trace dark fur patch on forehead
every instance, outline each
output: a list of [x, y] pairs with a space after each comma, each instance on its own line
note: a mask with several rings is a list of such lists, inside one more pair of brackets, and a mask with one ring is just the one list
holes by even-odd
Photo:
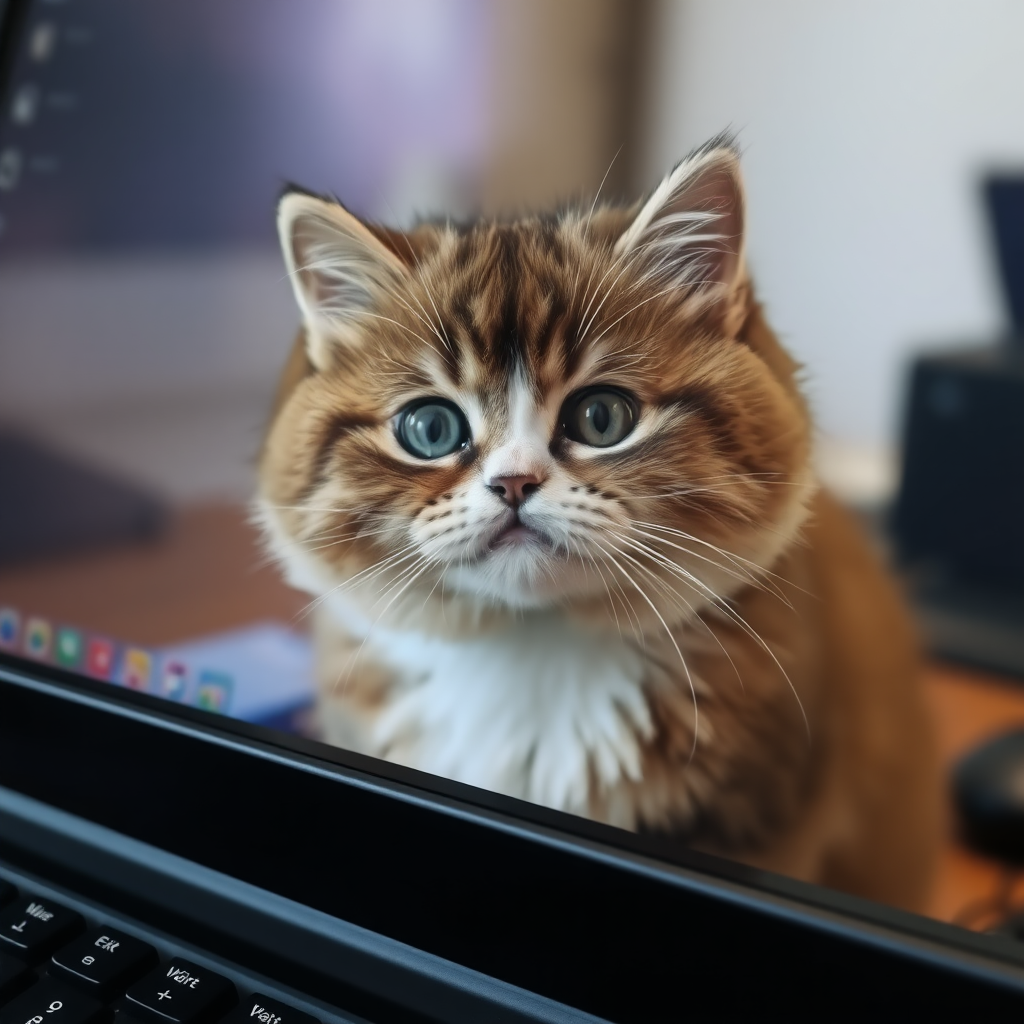
[[492, 327], [492, 361], [495, 369], [507, 378], [524, 363], [522, 343], [521, 321], [526, 311], [521, 307], [519, 293], [523, 268], [518, 265], [519, 255], [519, 239], [515, 233], [500, 233], [498, 263], [502, 277], [498, 286], [503, 294], [496, 308], [497, 315]]
[[559, 290], [554, 290], [544, 298], [542, 309], [539, 313], [531, 341], [539, 364], [543, 365], [547, 358], [552, 343], [559, 328], [563, 326], [568, 310], [567, 300]]
[[483, 224], [455, 237], [447, 266], [450, 276], [441, 315], [449, 324], [449, 333], [459, 338], [485, 373], [499, 386], [517, 372], [541, 387], [555, 383], [542, 380], [540, 369], [549, 359], [553, 342], [561, 344], [555, 362], [565, 377], [574, 373], [586, 348], [577, 344], [585, 305], [591, 297], [583, 286], [595, 283], [594, 275], [586, 272], [583, 253], [571, 252], [563, 225], [556, 221], [533, 220], [515, 225]]

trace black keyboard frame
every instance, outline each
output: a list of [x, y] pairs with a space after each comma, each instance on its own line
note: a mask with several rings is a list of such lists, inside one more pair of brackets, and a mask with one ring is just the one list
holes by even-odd
[[[123, 914], [91, 899], [86, 898], [35, 873], [28, 872], [0, 858], [0, 878], [17, 886], [23, 894], [31, 894], [75, 911], [85, 918], [87, 927], [110, 927], [144, 941], [156, 949], [162, 964], [175, 957], [183, 957], [228, 978], [242, 995], [258, 992], [313, 1016], [323, 1024], [363, 1024], [364, 1018], [339, 1012], [335, 1006], [316, 1000], [311, 1001], [304, 992], [297, 991], [210, 952], [206, 949], [180, 940], [145, 921]], [[34, 969], [37, 977], [45, 977], [49, 967], [48, 957]], [[120, 1008], [121, 999], [111, 999], [111, 1003]], [[64, 981], [58, 973], [55, 978]]]
[[33, 865], [50, 879], [237, 962], [315, 999], [374, 1019], [579, 1020], [570, 1007], [614, 1021], [675, 1020], [700, 990], [722, 1016], [819, 1015], [827, 1005], [832, 1019], [887, 1013], [1018, 1012], [1024, 1007], [1024, 948], [1007, 938], [980, 935], [724, 861], [662, 846], [658, 842], [366, 758], [124, 690], [2, 655], [0, 673], [0, 857], [16, 865]]

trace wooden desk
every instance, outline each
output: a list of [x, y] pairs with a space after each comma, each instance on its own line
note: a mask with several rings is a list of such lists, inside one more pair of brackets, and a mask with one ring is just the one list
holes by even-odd
[[[35, 612], [91, 630], [157, 647], [262, 620], [276, 620], [301, 630], [307, 598], [284, 585], [276, 569], [262, 554], [256, 533], [246, 522], [245, 511], [233, 506], [204, 506], [181, 511], [165, 538], [158, 544], [123, 548], [0, 573], [0, 605], [9, 603], [29, 614]], [[944, 760], [948, 766], [976, 743], [1006, 728], [1024, 724], [1024, 686], [935, 663], [928, 668], [926, 683]], [[966, 851], [951, 833], [944, 847], [930, 912], [940, 919], [951, 920], [967, 905], [994, 893], [1002, 874], [997, 864]]]
[[301, 629], [300, 615], [308, 599], [284, 584], [277, 570], [264, 555], [255, 530], [248, 523], [244, 508], [210, 505], [181, 510], [159, 543], [133, 545], [0, 572], [0, 604], [9, 603], [26, 614], [37, 612], [50, 618], [146, 646], [157, 647], [271, 618]]

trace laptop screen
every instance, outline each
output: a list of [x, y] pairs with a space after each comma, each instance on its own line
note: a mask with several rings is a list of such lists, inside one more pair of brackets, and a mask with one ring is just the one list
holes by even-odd
[[308, 601], [281, 581], [249, 520], [256, 461], [278, 378], [298, 325], [298, 312], [278, 247], [274, 207], [287, 182], [341, 197], [351, 210], [378, 220], [407, 224], [416, 212], [465, 208], [489, 151], [484, 115], [493, 27], [488, 3], [326, 4], [319, 1], [217, 0], [196, 6], [168, 0], [142, 5], [126, 0], [38, 0], [25, 8], [0, 125], [0, 541], [0, 648], [214, 712], [316, 734]]

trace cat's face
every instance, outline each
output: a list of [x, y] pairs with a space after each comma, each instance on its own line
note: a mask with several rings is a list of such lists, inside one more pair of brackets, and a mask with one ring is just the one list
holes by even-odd
[[517, 609], [567, 604], [626, 624], [685, 618], [768, 567], [799, 526], [810, 487], [807, 420], [785, 356], [747, 336], [752, 309], [742, 261], [742, 204], [734, 154], [711, 148], [679, 166], [641, 210], [574, 211], [555, 219], [461, 228], [423, 226], [409, 237], [367, 228], [337, 205], [296, 193], [282, 200], [280, 223], [286, 258], [305, 319], [307, 366], [276, 414], [261, 465], [261, 514], [294, 580], [316, 592], [352, 592], [370, 615], [458, 595]]

